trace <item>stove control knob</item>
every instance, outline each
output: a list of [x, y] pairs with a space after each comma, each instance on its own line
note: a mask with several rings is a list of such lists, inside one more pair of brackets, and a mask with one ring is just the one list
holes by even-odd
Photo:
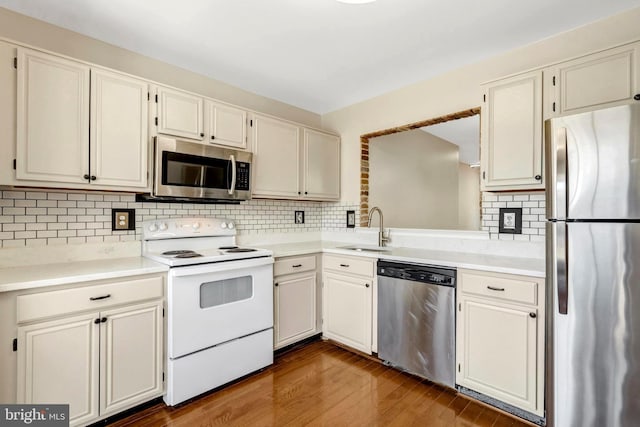
[[225, 229], [227, 228], [227, 224], [226, 222], [222, 222], [220, 225], [220, 228]]
[[228, 224], [228, 228], [231, 229], [233, 229], [235, 226], [233, 222], [229, 222]]
[[160, 224], [159, 227], [160, 230], [163, 231], [167, 230], [168, 227], [166, 223], [164, 223], [164, 222]]
[[148, 226], [148, 230], [151, 232], [154, 232], [158, 230], [158, 228], [157, 224], [153, 223]]
[[195, 230], [198, 230], [200, 227], [200, 223], [196, 222], [192, 224], [192, 228]]

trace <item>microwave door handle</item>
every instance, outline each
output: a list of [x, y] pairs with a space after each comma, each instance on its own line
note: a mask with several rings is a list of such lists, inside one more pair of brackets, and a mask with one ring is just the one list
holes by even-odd
[[233, 195], [235, 191], [236, 183], [236, 163], [234, 155], [230, 155], [230, 160], [231, 164], [232, 174], [230, 189], [229, 188], [228, 193], [229, 195]]

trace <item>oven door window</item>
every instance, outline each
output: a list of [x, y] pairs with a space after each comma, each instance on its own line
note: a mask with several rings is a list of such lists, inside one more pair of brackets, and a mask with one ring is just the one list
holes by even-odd
[[253, 282], [251, 276], [238, 277], [203, 283], [200, 287], [200, 308], [204, 309], [228, 304], [249, 299], [253, 297]]
[[162, 151], [162, 184], [164, 185], [219, 189], [228, 189], [230, 184], [230, 169], [231, 163], [229, 160], [192, 155], [167, 151]]

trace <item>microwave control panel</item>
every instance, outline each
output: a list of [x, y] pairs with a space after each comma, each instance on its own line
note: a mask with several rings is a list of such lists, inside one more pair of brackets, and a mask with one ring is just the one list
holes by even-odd
[[236, 164], [236, 190], [245, 191], [249, 191], [250, 173], [250, 163], [238, 162]]

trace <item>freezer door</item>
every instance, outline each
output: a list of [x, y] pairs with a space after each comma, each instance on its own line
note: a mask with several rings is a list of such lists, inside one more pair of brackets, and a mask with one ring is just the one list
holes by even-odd
[[[553, 323], [551, 347], [554, 355], [552, 376], [554, 401], [548, 406], [553, 409], [548, 415], [550, 427], [636, 427], [640, 417], [640, 223], [567, 223], [566, 228], [567, 275], [558, 274], [550, 283], [553, 288]], [[568, 299], [566, 314], [560, 314], [558, 302], [558, 288], [566, 278]], [[556, 222], [551, 240], [559, 241], [557, 228], [566, 226]]]
[[611, 220], [640, 218], [640, 104], [632, 104], [554, 119], [547, 123], [546, 133], [548, 140], [547, 154], [548, 194], [548, 217], [559, 219], [604, 219]]

